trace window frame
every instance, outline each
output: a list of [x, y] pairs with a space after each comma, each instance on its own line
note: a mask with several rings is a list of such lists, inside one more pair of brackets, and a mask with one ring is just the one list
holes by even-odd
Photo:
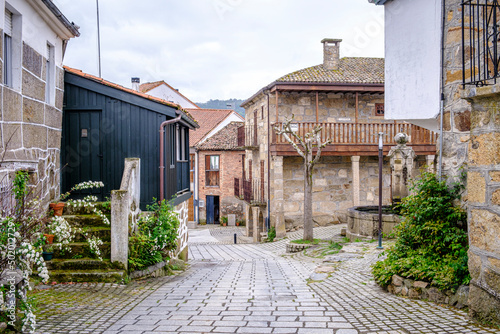
[[46, 74], [45, 78], [46, 82], [45, 93], [45, 101], [47, 104], [54, 105], [55, 103], [55, 48], [51, 43], [47, 42], [47, 49], [46, 70]]
[[[220, 187], [220, 155], [205, 155], [205, 186], [208, 187]], [[212, 179], [211, 174], [216, 175], [217, 175], [216, 180], [216, 184], [212, 184], [208, 181]], [[212, 157], [216, 158], [217, 164], [216, 168], [212, 168]]]
[[[377, 117], [384, 117], [385, 115], [385, 107], [384, 103], [375, 103], [374, 114]], [[382, 109], [382, 113], [379, 113], [380, 108]]]
[[[3, 79], [2, 77], [3, 84], [13, 89], [13, 79], [12, 74], [13, 66], [12, 62], [13, 54], [12, 45], [13, 23], [13, 19], [14, 15], [9, 9], [5, 8], [4, 11], [5, 21], [4, 19], [3, 40], [2, 39], [3, 47]], [[7, 16], [10, 16], [10, 26], [7, 30]], [[8, 30], [11, 30], [9, 35]]]

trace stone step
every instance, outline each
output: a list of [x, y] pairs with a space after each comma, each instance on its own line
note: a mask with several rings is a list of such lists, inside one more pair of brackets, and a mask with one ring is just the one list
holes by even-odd
[[[90, 214], [93, 212], [92, 211], [81, 207], [77, 208], [66, 205], [65, 204], [63, 211], [63, 215], [81, 215], [79, 214], [85, 215]], [[110, 202], [108, 202], [97, 202], [93, 204], [105, 214], [110, 214], [110, 206], [111, 205], [105, 204]]]
[[[72, 252], [56, 249], [53, 250], [55, 259], [73, 259], [75, 255], [77, 256], [81, 256], [84, 258], [94, 258], [93, 254], [91, 253], [87, 242], [76, 242], [68, 244]], [[100, 247], [101, 253], [101, 257], [104, 259], [109, 259], [111, 250], [111, 242], [104, 242]], [[44, 245], [44, 249], [46, 249], [48, 245]]]
[[50, 271], [59, 270], [57, 271], [70, 270], [88, 270], [109, 269], [113, 269], [111, 264], [109, 260], [100, 261], [96, 259], [91, 258], [69, 259], [58, 259], [56, 258], [45, 262], [48, 270]]
[[[62, 215], [71, 226], [83, 228], [84, 227], [110, 227], [110, 226], [104, 223], [100, 217], [96, 215], [87, 214], [83, 215]], [[110, 220], [110, 216], [108, 215], [108, 219]]]
[[[111, 231], [110, 227], [105, 226], [107, 227], [83, 227], [82, 229], [84, 233], [86, 233], [91, 236], [96, 236], [102, 240], [104, 242], [110, 242], [111, 240]], [[85, 242], [86, 240], [85, 236], [81, 233], [76, 233], [75, 236], [75, 242]]]
[[115, 283], [119, 283], [126, 278], [126, 270], [106, 269], [102, 269], [100, 270], [57, 270], [49, 271], [50, 278], [49, 281], [52, 282], [98, 282]]

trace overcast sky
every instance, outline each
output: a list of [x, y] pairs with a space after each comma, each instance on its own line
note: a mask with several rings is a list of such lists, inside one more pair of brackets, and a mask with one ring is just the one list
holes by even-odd
[[[99, 0], [100, 18], [102, 78], [129, 87], [131, 76], [141, 77], [141, 83], [153, 81], [164, 80], [194, 102], [204, 102], [210, 99], [248, 98], [264, 86], [290, 72], [322, 63], [322, 45], [320, 41], [324, 38], [342, 38], [340, 56], [383, 57], [383, 6], [376, 6], [363, 0]], [[65, 55], [64, 64], [94, 75], [98, 75], [96, 0], [53, 0], [67, 18], [80, 26], [81, 36], [70, 41]]]

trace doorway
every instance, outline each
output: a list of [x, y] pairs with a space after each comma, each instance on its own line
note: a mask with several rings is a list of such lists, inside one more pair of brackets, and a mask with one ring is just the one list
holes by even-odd
[[207, 194], [206, 199], [207, 224], [212, 224], [219, 223], [219, 196], [208, 196]]

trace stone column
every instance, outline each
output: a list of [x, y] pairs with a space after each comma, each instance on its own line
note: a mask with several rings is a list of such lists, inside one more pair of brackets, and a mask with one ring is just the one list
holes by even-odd
[[274, 156], [272, 162], [273, 166], [273, 179], [271, 187], [271, 200], [272, 206], [271, 211], [274, 216], [274, 224], [276, 231], [276, 238], [282, 238], [286, 236], [286, 230], [284, 218], [283, 205], [284, 192], [283, 185], [283, 156]]
[[351, 158], [352, 164], [353, 186], [353, 206], [359, 206], [360, 204], [360, 185], [359, 166], [360, 156], [352, 156]]
[[124, 190], [112, 190], [111, 193], [111, 262], [117, 262], [123, 265], [124, 269], [127, 270], [128, 264], [128, 234], [129, 226], [128, 222], [129, 216], [129, 205], [130, 199], [128, 191]]
[[469, 315], [481, 321], [500, 325], [500, 255], [500, 119], [499, 115], [500, 97], [500, 84], [490, 86], [466, 88], [461, 95], [472, 103], [470, 141], [469, 139], [467, 178], [468, 231], [469, 237], [468, 265], [471, 277], [469, 299]]
[[248, 237], [252, 237], [253, 235], [253, 217], [252, 208], [249, 204], [245, 203], [244, 205], [245, 209], [245, 218], [246, 232], [246, 236]]
[[435, 162], [434, 164], [435, 159], [435, 155], [427, 155], [426, 158], [427, 164], [426, 162], [427, 167], [427, 171], [431, 173], [434, 173], [435, 169]]
[[253, 206], [249, 208], [252, 210], [252, 214], [253, 220], [252, 222], [253, 226], [253, 242], [260, 242], [260, 238], [259, 221], [259, 212], [260, 208], [256, 206]]

